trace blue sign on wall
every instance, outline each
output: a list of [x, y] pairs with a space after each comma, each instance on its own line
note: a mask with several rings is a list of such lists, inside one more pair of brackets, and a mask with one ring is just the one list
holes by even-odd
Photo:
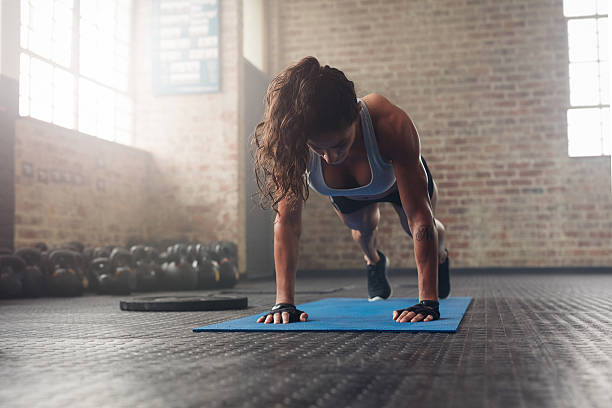
[[191, 93], [219, 92], [220, 88], [219, 5], [217, 0], [153, 0], [153, 88], [155, 93], [159, 95]]

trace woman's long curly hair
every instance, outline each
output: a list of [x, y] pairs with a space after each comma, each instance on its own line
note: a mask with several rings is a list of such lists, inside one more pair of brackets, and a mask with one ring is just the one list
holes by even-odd
[[309, 158], [308, 138], [326, 132], [344, 131], [356, 120], [358, 113], [356, 96], [353, 82], [348, 80], [342, 71], [327, 65], [321, 66], [315, 57], [306, 57], [296, 64], [285, 69], [271, 81], [265, 96], [265, 112], [263, 121], [256, 126], [251, 148], [255, 151], [254, 168], [257, 183], [261, 196], [260, 204], [263, 209], [271, 208], [278, 213], [278, 203], [285, 198], [291, 209], [298, 200], [305, 201], [310, 196], [305, 175]]

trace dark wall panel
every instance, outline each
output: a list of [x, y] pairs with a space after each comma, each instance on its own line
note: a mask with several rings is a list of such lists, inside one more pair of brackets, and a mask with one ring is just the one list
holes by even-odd
[[245, 91], [244, 96], [244, 115], [247, 149], [245, 172], [246, 188], [246, 222], [247, 273], [249, 278], [268, 276], [274, 275], [273, 240], [273, 221], [274, 215], [272, 210], [263, 211], [258, 205], [259, 197], [253, 169], [253, 160], [250, 153], [250, 145], [255, 126], [261, 121], [264, 113], [264, 97], [269, 81], [266, 75], [245, 59], [244, 76]]
[[0, 76], [0, 247], [6, 247], [13, 249], [14, 235], [14, 156], [15, 132], [15, 122], [18, 112], [18, 82], [5, 76]]

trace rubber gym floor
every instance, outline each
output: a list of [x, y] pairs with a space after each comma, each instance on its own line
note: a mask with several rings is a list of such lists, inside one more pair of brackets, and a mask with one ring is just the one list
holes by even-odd
[[[441, 407], [612, 407], [612, 274], [531, 273], [454, 273], [452, 296], [470, 296], [474, 298], [457, 333], [192, 333], [191, 328], [266, 311], [274, 300], [274, 280], [243, 281], [231, 291], [249, 296], [249, 310], [210, 312], [125, 312], [119, 310], [119, 297], [97, 296], [63, 299], [49, 298], [0, 301], [0, 407], [93, 406], [128, 407], [395, 407], [400, 406]], [[300, 303], [327, 297], [365, 297], [365, 276], [352, 274], [340, 277], [298, 277], [296, 302]], [[417, 296], [416, 276], [390, 272], [396, 298]]]

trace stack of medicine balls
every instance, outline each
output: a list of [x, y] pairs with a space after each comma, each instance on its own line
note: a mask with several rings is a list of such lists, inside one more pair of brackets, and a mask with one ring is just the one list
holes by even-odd
[[13, 254], [10, 250], [0, 248], [0, 298], [55, 296], [65, 297], [82, 295], [85, 291], [100, 294], [124, 295], [133, 292], [196, 290], [200, 289], [209, 290], [231, 288], [236, 284], [239, 278], [237, 247], [235, 243], [226, 241], [214, 241], [207, 245], [202, 243], [178, 243], [165, 246], [165, 250], [161, 252], [153, 246], [145, 245], [133, 245], [128, 248], [110, 246], [86, 248], [79, 242], [72, 242], [61, 248], [49, 250], [45, 244], [41, 243], [32, 248], [20, 248]]

